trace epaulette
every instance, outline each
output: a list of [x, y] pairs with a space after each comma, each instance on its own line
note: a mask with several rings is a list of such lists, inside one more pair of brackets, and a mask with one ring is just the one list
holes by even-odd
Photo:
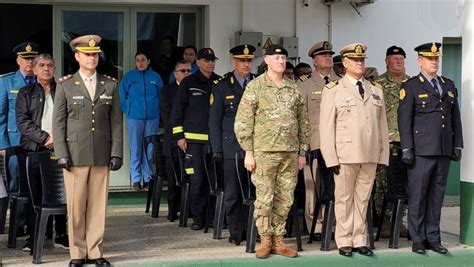
[[332, 88], [338, 84], [338, 81], [336, 80], [334, 80], [324, 86], [328, 89], [331, 89]]
[[58, 84], [60, 84], [67, 80], [71, 79], [73, 77], [74, 76], [70, 74], [65, 76], [64, 76], [58, 79]]
[[425, 80], [423, 76], [422, 75], [418, 75], [418, 78], [420, 82], [424, 83]]
[[307, 73], [309, 74], [302, 74], [299, 78], [299, 80], [303, 82], [307, 80], [311, 77], [311, 73]]
[[370, 81], [373, 86], [374, 84], [374, 86], [379, 88], [382, 89], [383, 89], [382, 85], [379, 83], [374, 81]]
[[220, 76], [220, 78], [213, 81], [214, 84], [216, 85], [222, 80], [228, 77], [229, 73], [224, 74], [221, 78]]
[[13, 74], [16, 72], [10, 72], [8, 73], [2, 74], [1, 73], [0, 78], [8, 76]]
[[447, 82], [448, 81], [453, 81], [448, 78], [444, 76], [439, 76], [441, 81], [443, 84]]
[[111, 80], [116, 83], [118, 82], [117, 79], [114, 78], [110, 76], [106, 75], [101, 75], [104, 77], [109, 79], [110, 80]]

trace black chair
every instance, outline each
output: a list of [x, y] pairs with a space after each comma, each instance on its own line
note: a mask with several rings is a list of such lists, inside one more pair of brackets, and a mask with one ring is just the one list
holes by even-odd
[[[151, 176], [148, 189], [145, 213], [149, 213], [151, 204], [152, 208], [151, 217], [155, 218], [159, 216], [159, 211], [161, 200], [161, 196], [163, 187], [163, 183], [166, 178], [165, 175], [165, 168], [162, 163], [163, 159], [162, 151], [163, 141], [163, 134], [154, 135], [148, 136], [144, 138], [144, 149], [146, 152], [150, 144], [152, 144], [153, 150], [153, 160]], [[149, 161], [148, 154], [149, 153], [145, 153], [147, 162]]]
[[184, 155], [180, 148], [176, 147], [177, 152], [178, 156], [179, 168], [180, 172], [179, 175], [180, 177], [178, 181], [181, 181], [182, 193], [181, 191], [180, 212], [180, 217], [179, 226], [182, 227], [187, 227], [187, 223], [189, 215], [190, 207], [190, 181], [188, 175], [186, 175], [184, 165]]
[[[303, 251], [302, 245], [301, 234], [300, 222], [299, 218], [298, 199], [298, 195], [304, 194], [304, 176], [300, 176], [298, 172], [298, 179], [297, 184], [295, 188], [294, 195], [294, 201], [288, 215], [287, 222], [286, 226], [287, 232], [286, 236], [291, 238], [293, 236], [293, 232], [295, 233], [297, 244], [297, 251]], [[304, 217], [304, 211], [303, 214]]]
[[204, 166], [207, 179], [210, 191], [206, 213], [205, 222], [204, 233], [207, 233], [210, 223], [210, 215], [213, 205], [215, 205], [214, 217], [213, 236], [214, 239], [220, 239], [222, 236], [222, 231], [224, 223], [225, 214], [224, 205], [223, 174], [224, 176], [222, 162], [219, 163], [212, 158], [212, 153], [210, 153], [210, 147], [209, 147], [203, 151]]
[[[5, 232], [5, 227], [7, 211], [9, 200], [9, 196], [5, 196], [7, 197], [0, 198], [0, 234], [4, 234]], [[0, 183], [3, 183], [8, 193], [8, 184], [6, 179], [5, 158], [3, 155], [0, 155]]]
[[[335, 190], [334, 176], [326, 166], [321, 153], [318, 149], [316, 153], [311, 153], [309, 158], [311, 167], [313, 161], [317, 159], [320, 170], [320, 189], [319, 194], [316, 194], [312, 223], [308, 243], [312, 243], [318, 215], [322, 205], [324, 204], [325, 206], [321, 237], [321, 251], [329, 251], [332, 234], [332, 230], [335, 220], [335, 205], [334, 188]], [[367, 210], [366, 222], [368, 227], [369, 247], [375, 250], [372, 217], [373, 193]]]
[[[21, 211], [25, 208], [28, 201], [28, 193], [27, 184], [25, 170], [18, 166], [18, 190], [15, 194], [11, 194], [10, 203], [10, 213], [9, 232], [7, 246], [9, 248], [16, 248], [16, 242], [18, 229], [20, 221]], [[8, 185], [12, 179], [12, 172], [9, 166], [11, 160], [13, 156], [16, 156], [19, 165], [23, 159], [24, 155], [23, 149], [19, 146], [16, 146], [5, 149], [5, 164], [6, 174]]]
[[40, 264], [42, 261], [42, 257], [44, 241], [48, 220], [50, 215], [67, 215], [66, 194], [63, 173], [63, 169], [57, 165], [56, 159], [54, 158], [52, 153], [48, 151], [29, 154], [26, 160], [27, 178], [36, 218], [33, 247], [33, 264]]
[[[378, 223], [378, 227], [375, 241], [378, 241], [381, 233], [382, 226], [384, 222], [384, 216], [387, 211], [388, 204], [391, 203], [392, 207], [391, 224], [389, 242], [389, 248], [397, 249], [399, 246], [400, 231], [402, 223], [403, 213], [408, 204], [407, 179], [405, 166], [403, 164], [400, 160], [396, 161], [391, 160], [387, 172], [387, 190], [382, 188], [384, 197]], [[401, 157], [401, 151], [391, 151], [391, 153]]]
[[241, 243], [245, 227], [246, 225], [246, 253], [255, 253], [255, 248], [257, 236], [257, 230], [253, 216], [255, 207], [254, 204], [256, 198], [255, 193], [255, 187], [251, 181], [251, 173], [243, 168], [244, 164], [245, 152], [241, 151], [235, 154], [235, 164], [243, 202], [243, 207], [241, 211], [241, 222], [239, 225], [239, 234], [238, 238], [237, 243]]

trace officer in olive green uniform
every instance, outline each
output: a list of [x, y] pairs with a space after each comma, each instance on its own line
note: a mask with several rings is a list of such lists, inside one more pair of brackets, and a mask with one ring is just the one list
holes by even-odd
[[79, 70], [74, 76], [69, 75], [60, 80], [56, 90], [53, 118], [53, 128], [54, 148], [59, 165], [64, 168], [64, 177], [67, 194], [68, 226], [71, 259], [70, 266], [82, 266], [87, 258], [98, 266], [111, 265], [108, 261], [103, 258], [102, 248], [105, 225], [109, 178], [109, 170], [118, 170], [122, 164], [122, 115], [116, 81], [112, 78], [101, 75], [96, 72], [99, 59], [98, 55], [101, 51], [98, 45], [101, 39], [98, 35], [89, 35], [79, 37], [71, 41], [71, 46], [75, 47], [75, 57], [79, 64]]
[[[321, 98], [323, 88], [331, 81], [340, 79], [332, 70], [333, 66], [333, 57], [332, 44], [328, 41], [319, 41], [308, 51], [308, 56], [312, 58], [315, 69], [308, 79], [303, 75], [297, 83], [305, 100], [311, 129], [310, 138], [309, 159], [304, 169], [305, 193], [305, 215], [306, 225], [309, 231], [312, 224], [315, 200], [315, 190], [319, 190], [320, 176], [325, 177], [328, 179], [333, 179], [333, 175], [326, 167], [320, 151], [319, 119]], [[319, 214], [315, 230], [316, 233], [321, 233], [322, 219], [323, 209], [321, 209]], [[316, 234], [316, 240], [320, 240], [320, 234]]]
[[[387, 182], [387, 175], [393, 175], [399, 179], [404, 179], [406, 182], [406, 168], [400, 160], [401, 155], [400, 146], [400, 139], [397, 121], [397, 111], [399, 103], [399, 94], [401, 83], [410, 78], [405, 73], [405, 62], [406, 54], [403, 48], [393, 45], [387, 49], [385, 61], [387, 67], [387, 71], [379, 76], [376, 81], [383, 89], [385, 101], [388, 125], [390, 146], [390, 153], [389, 166], [387, 169], [381, 168], [377, 171], [376, 180], [375, 206], [380, 212], [384, 195], [383, 193], [388, 191]], [[389, 218], [385, 218], [381, 233], [381, 237], [388, 238], [390, 230], [390, 222]], [[402, 224], [401, 236], [407, 236], [406, 227]]]
[[282, 240], [285, 233], [285, 223], [290, 207], [292, 206], [298, 168], [302, 169], [306, 163], [305, 157], [308, 146], [309, 124], [304, 99], [295, 83], [283, 77], [287, 52], [284, 48], [275, 45], [266, 49], [265, 61], [268, 66], [268, 70], [250, 82], [244, 93], [237, 112], [235, 123], [235, 131], [238, 142], [246, 153], [244, 164], [247, 169], [252, 171], [252, 181], [256, 188], [255, 215], [256, 224], [261, 238], [261, 246], [256, 252], [257, 258], [267, 258], [270, 252], [281, 255], [291, 257], [297, 257], [296, 250], [288, 248]]

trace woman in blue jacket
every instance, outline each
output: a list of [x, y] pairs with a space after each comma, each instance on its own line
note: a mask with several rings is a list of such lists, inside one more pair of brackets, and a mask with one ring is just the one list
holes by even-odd
[[151, 164], [152, 154], [151, 148], [147, 151], [148, 158], [143, 150], [144, 137], [159, 133], [159, 115], [160, 91], [163, 86], [162, 79], [158, 73], [149, 68], [150, 62], [150, 58], [148, 54], [142, 51], [138, 51], [135, 55], [135, 60], [136, 68], [128, 72], [123, 78], [120, 84], [119, 88], [121, 108], [127, 119], [126, 123], [128, 130], [129, 141], [131, 157], [130, 162], [130, 171], [134, 189], [141, 189], [142, 171], [143, 169], [143, 187], [147, 189], [151, 174]]

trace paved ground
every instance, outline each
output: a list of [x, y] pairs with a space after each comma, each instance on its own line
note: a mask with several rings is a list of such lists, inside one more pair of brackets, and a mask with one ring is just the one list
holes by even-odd
[[[188, 228], [179, 228], [177, 222], [169, 223], [164, 216], [166, 212], [163, 207], [159, 218], [152, 218], [144, 212], [143, 205], [128, 206], [113, 206], [109, 208], [104, 248], [106, 258], [116, 265], [123, 266], [186, 266], [238, 266], [262, 266], [289, 265], [307, 266], [325, 262], [334, 266], [335, 262], [347, 266], [347, 259], [337, 255], [335, 248], [329, 252], [320, 252], [318, 241], [313, 244], [306, 244], [306, 237], [303, 244], [304, 251], [300, 253], [301, 257], [291, 261], [275, 255], [266, 261], [256, 260], [253, 254], [245, 254], [245, 245], [235, 246], [227, 242], [228, 232], [224, 232], [225, 239], [219, 240], [212, 240], [211, 233], [205, 234], [200, 231], [193, 231]], [[439, 256], [431, 252], [426, 256], [418, 256], [410, 253], [411, 243], [405, 239], [401, 239], [401, 248], [396, 250], [388, 249], [388, 240], [382, 240], [376, 243], [376, 251], [377, 256], [372, 259], [379, 261], [376, 265], [393, 262], [394, 266], [401, 264], [400, 258], [411, 259], [411, 263], [421, 262], [410, 266], [423, 266], [431, 260], [430, 266], [442, 266], [463, 266], [464, 259], [473, 259], [474, 248], [459, 244], [459, 207], [444, 207], [442, 215], [442, 239], [452, 253], [447, 256]], [[25, 238], [18, 239], [18, 249], [6, 249], [7, 235], [0, 235], [0, 256], [5, 266], [31, 266], [31, 256], [26, 252], [20, 251]], [[67, 251], [53, 247], [52, 240], [46, 240], [43, 258], [44, 266], [67, 266], [69, 255]], [[367, 258], [358, 255], [350, 260], [351, 267], [356, 266], [368, 266]], [[295, 246], [295, 239], [287, 239], [288, 243]]]

